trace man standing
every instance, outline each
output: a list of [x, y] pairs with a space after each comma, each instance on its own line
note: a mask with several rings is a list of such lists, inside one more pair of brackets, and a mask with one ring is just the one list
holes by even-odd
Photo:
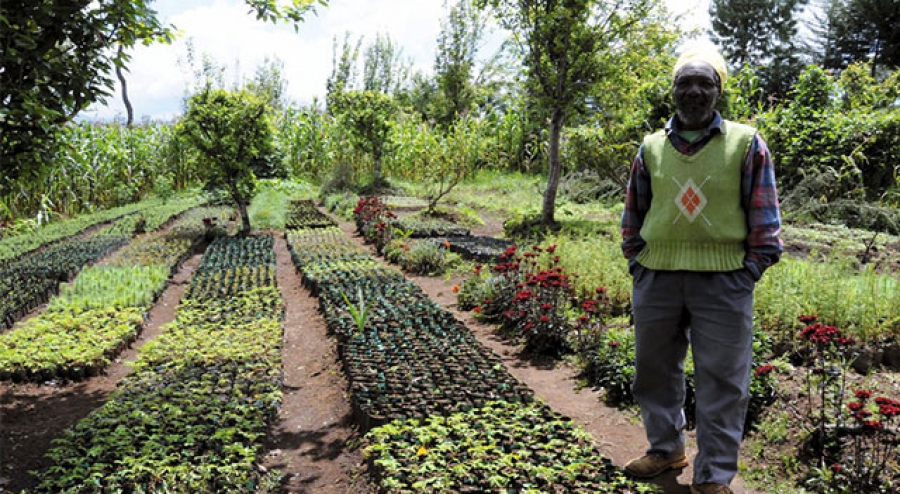
[[633, 308], [636, 348], [636, 372], [632, 390], [640, 408], [649, 444], [646, 455], [628, 463], [624, 469], [634, 477], [647, 478], [687, 466], [684, 437], [684, 361], [690, 344], [695, 366], [697, 446], [691, 492], [696, 494], [731, 493], [730, 484], [737, 472], [739, 451], [749, 396], [752, 349], [754, 286], [767, 268], [777, 262], [781, 256], [780, 217], [773, 166], [767, 146], [754, 128], [724, 119], [714, 108], [723, 93], [727, 70], [724, 59], [713, 48], [696, 48], [685, 51], [675, 64], [672, 95], [677, 110], [664, 129], [645, 138], [632, 165], [622, 219], [623, 251], [633, 277]]

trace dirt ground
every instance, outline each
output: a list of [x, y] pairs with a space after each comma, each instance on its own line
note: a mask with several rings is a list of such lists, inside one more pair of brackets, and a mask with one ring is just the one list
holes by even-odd
[[[352, 422], [346, 382], [337, 359], [336, 348], [317, 309], [317, 302], [300, 284], [300, 279], [292, 264], [283, 238], [276, 233], [277, 273], [285, 304], [284, 339], [284, 399], [278, 417], [264, 446], [265, 456], [261, 469], [278, 469], [286, 474], [285, 492], [323, 494], [354, 494], [372, 492], [360, 450], [361, 438]], [[52, 440], [100, 405], [129, 370], [125, 363], [133, 360], [142, 345], [160, 333], [162, 325], [171, 320], [186, 283], [199, 262], [199, 255], [187, 260], [151, 312], [149, 322], [138, 341], [109, 368], [107, 373], [78, 383], [56, 382], [23, 385], [0, 382], [0, 492], [15, 492], [34, 485], [36, 480], [26, 472], [44, 466], [43, 456]], [[578, 389], [574, 370], [564, 362], [548, 360], [536, 361], [524, 357], [518, 349], [497, 337], [492, 328], [472, 318], [471, 313], [458, 311], [451, 289], [461, 279], [409, 276], [434, 300], [466, 324], [482, 343], [500, 355], [512, 374], [530, 387], [555, 410], [571, 418], [592, 434], [600, 451], [619, 466], [643, 453], [646, 443], [639, 419], [631, 412], [609, 408], [601, 402], [595, 389]], [[679, 474], [673, 473], [655, 480], [669, 493], [686, 493], [692, 475], [689, 467]], [[472, 233], [496, 235], [503, 229], [497, 220], [490, 221]], [[732, 486], [737, 493], [751, 493], [738, 478]], [[359, 242], [351, 224], [342, 222], [340, 227]], [[696, 451], [692, 435], [688, 445], [690, 455]]]

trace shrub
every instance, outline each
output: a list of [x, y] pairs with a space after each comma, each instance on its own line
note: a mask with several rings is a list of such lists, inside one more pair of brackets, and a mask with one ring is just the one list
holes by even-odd
[[877, 96], [878, 91], [862, 91], [858, 78], [847, 74], [841, 86], [822, 68], [811, 66], [803, 73], [795, 86], [790, 103], [758, 115], [756, 122], [778, 165], [778, 181], [782, 192], [784, 209], [821, 220], [837, 219], [852, 226], [883, 228], [889, 231], [896, 231], [897, 216], [889, 211], [880, 212], [873, 208], [847, 206], [846, 201], [879, 203], [896, 187], [895, 157], [900, 155], [900, 110], [883, 104], [884, 97]]
[[873, 392], [858, 388], [851, 398], [846, 396], [847, 384], [846, 374], [848, 363], [845, 355], [853, 340], [844, 336], [838, 328], [820, 323], [814, 314], [798, 318], [805, 326], [798, 335], [809, 354], [811, 365], [807, 368], [806, 381], [807, 410], [805, 418], [807, 430], [804, 451], [816, 465], [810, 469], [807, 484], [815, 492], [863, 492], [880, 493], [893, 492], [893, 475], [897, 468], [896, 448], [900, 441], [897, 436], [896, 426], [900, 415], [900, 402], [886, 397], [873, 397]]

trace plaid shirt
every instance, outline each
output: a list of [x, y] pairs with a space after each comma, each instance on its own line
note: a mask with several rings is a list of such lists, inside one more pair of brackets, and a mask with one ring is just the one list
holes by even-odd
[[[756, 134], [751, 144], [742, 170], [741, 191], [741, 201], [747, 216], [748, 233], [746, 241], [747, 253], [744, 264], [758, 280], [764, 270], [779, 261], [783, 249], [782, 242], [779, 237], [781, 224], [773, 163], [768, 148], [760, 135]], [[639, 234], [651, 202], [652, 194], [649, 175], [643, 160], [643, 148], [641, 146], [631, 168], [630, 179], [626, 190], [625, 207], [622, 215], [621, 228], [623, 238], [622, 249], [626, 258], [633, 260], [646, 244]], [[676, 150], [687, 155], [693, 155], [705, 146], [711, 138], [721, 133], [723, 119], [717, 111], [714, 120], [694, 142], [687, 141], [678, 134], [678, 122], [673, 116], [666, 125], [665, 132]]]

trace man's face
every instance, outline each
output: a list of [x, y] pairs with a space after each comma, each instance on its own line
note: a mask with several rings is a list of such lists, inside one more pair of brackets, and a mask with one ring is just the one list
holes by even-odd
[[675, 78], [673, 89], [673, 98], [676, 106], [678, 119], [685, 130], [694, 130], [707, 126], [714, 116], [714, 108], [720, 97], [720, 88], [716, 73], [709, 64], [699, 61], [694, 61], [688, 63], [681, 68]]

